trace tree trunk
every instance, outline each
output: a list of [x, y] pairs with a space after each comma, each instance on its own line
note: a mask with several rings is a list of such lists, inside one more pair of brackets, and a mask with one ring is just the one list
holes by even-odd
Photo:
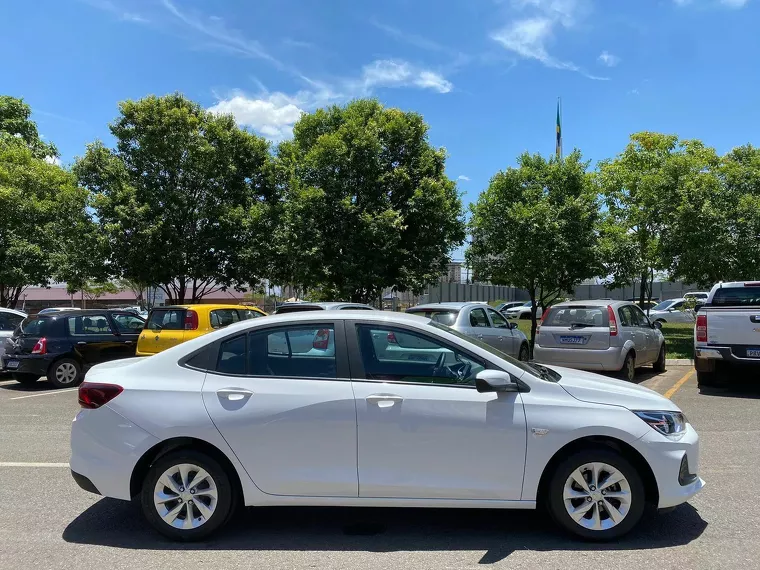
[[647, 282], [649, 277], [649, 271], [647, 270], [642, 272], [641, 276], [639, 298], [639, 306], [643, 309], [646, 295]]
[[533, 353], [535, 344], [535, 340], [537, 327], [537, 311], [536, 292], [536, 288], [531, 288], [529, 291], [531, 302], [531, 327], [530, 348], [531, 358], [533, 357]]

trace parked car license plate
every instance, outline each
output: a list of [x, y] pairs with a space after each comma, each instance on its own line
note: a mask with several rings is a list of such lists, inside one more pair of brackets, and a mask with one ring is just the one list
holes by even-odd
[[747, 349], [746, 354], [747, 358], [760, 358], [760, 349]]
[[560, 343], [567, 344], [584, 344], [585, 338], [582, 336], [560, 336]]
[[19, 361], [17, 360], [8, 360], [6, 363], [6, 368], [9, 369], [17, 369], [19, 366]]

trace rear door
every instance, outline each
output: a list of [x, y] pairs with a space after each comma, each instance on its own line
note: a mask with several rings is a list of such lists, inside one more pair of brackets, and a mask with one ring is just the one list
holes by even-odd
[[548, 314], [541, 325], [538, 337], [538, 344], [543, 348], [556, 348], [602, 350], [609, 348], [610, 342], [609, 320], [606, 306], [571, 305], [554, 307], [548, 310]]
[[518, 354], [519, 348], [517, 345], [517, 338], [514, 334], [508, 322], [505, 317], [495, 310], [489, 307], [486, 311], [491, 323], [491, 330], [496, 333], [496, 342], [493, 346], [499, 350], [516, 358]]
[[[207, 374], [203, 389], [203, 400], [211, 418], [258, 488], [270, 495], [340, 497], [358, 497], [356, 410], [349, 374], [342, 320], [284, 326], [275, 326], [235, 335], [220, 341], [217, 360]], [[336, 350], [314, 350], [311, 344], [295, 349], [294, 338], [316, 338], [321, 331], [326, 331], [330, 338], [337, 339]]]
[[74, 349], [81, 357], [85, 365], [90, 366], [103, 362], [125, 357], [125, 345], [115, 333], [106, 314], [93, 314], [79, 315], [66, 317], [66, 330], [73, 344]]
[[162, 308], [151, 310], [148, 320], [139, 340], [139, 352], [146, 354], [154, 354], [172, 347], [184, 341], [184, 326], [185, 308]]

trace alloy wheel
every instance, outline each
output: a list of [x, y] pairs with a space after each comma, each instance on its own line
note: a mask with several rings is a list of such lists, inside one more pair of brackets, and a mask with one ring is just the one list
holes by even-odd
[[57, 381], [61, 384], [70, 384], [76, 381], [78, 374], [76, 366], [70, 362], [62, 362], [55, 368], [55, 376]]
[[204, 469], [196, 465], [188, 463], [181, 463], [168, 468], [159, 478], [154, 488], [153, 501], [156, 511], [166, 524], [178, 529], [195, 529], [205, 524], [212, 516], [216, 510], [218, 499], [217, 485], [211, 475]]
[[563, 498], [566, 511], [577, 524], [587, 529], [601, 531], [616, 527], [624, 520], [631, 508], [631, 486], [621, 471], [607, 463], [593, 462], [581, 466], [570, 474], [564, 485]]

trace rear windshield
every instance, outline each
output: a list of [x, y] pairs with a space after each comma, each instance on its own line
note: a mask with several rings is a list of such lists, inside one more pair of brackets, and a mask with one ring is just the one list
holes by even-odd
[[277, 314], [283, 314], [296, 312], [311, 311], [323, 310], [322, 307], [313, 305], [293, 305], [291, 306], [283, 306], [279, 308], [274, 312]]
[[185, 309], [164, 309], [162, 310], [153, 310], [150, 315], [146, 328], [153, 330], [184, 330], [184, 319]]
[[410, 309], [405, 312], [419, 316], [423, 316], [430, 319], [435, 322], [450, 326], [455, 324], [459, 311], [457, 310], [445, 310], [437, 309], [433, 310], [427, 309]]
[[21, 322], [20, 327], [21, 334], [29, 336], [36, 336], [40, 337], [44, 335], [48, 323], [50, 319], [37, 317], [28, 317]]
[[589, 307], [574, 306], [570, 307], [553, 307], [543, 321], [542, 326], [595, 326], [597, 327], [606, 326], [605, 319], [606, 308], [598, 307]]
[[24, 316], [13, 314], [15, 313], [0, 312], [0, 331], [11, 331], [15, 330], [18, 325], [24, 320]]
[[760, 286], [747, 286], [743, 287], [739, 287], [721, 288], [715, 291], [712, 301], [712, 305], [717, 306], [733, 307], [748, 306], [756, 306], [760, 305]]

